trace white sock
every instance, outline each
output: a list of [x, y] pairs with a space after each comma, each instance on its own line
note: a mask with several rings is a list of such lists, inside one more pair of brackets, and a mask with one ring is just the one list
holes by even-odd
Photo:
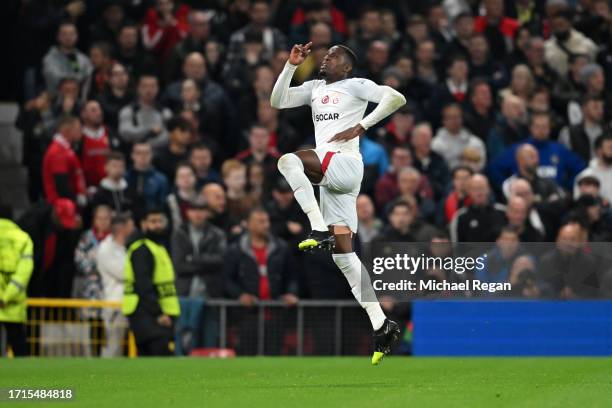
[[374, 330], [378, 330], [384, 323], [386, 317], [376, 297], [369, 275], [354, 252], [343, 254], [332, 254], [333, 259], [348, 281], [352, 292], [355, 298], [366, 311], [369, 317]]
[[304, 167], [302, 162], [297, 155], [291, 153], [282, 155], [279, 159], [277, 166], [280, 172], [285, 178], [293, 190], [295, 198], [298, 203], [307, 216], [310, 222], [312, 230], [323, 231], [328, 231], [328, 228], [324, 220], [314, 194], [314, 190], [310, 181], [304, 173]]

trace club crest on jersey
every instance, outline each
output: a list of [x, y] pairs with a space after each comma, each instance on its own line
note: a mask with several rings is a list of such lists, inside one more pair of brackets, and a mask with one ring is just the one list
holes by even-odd
[[328, 97], [330, 96], [326, 95], [322, 98], [321, 102], [324, 104], [327, 104], [328, 103], [330, 98]]

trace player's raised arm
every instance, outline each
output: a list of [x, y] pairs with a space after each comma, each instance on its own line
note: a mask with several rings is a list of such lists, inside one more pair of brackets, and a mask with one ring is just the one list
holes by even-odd
[[280, 74], [275, 84], [270, 97], [271, 106], [278, 109], [295, 107], [310, 104], [311, 90], [311, 83], [308, 82], [298, 87], [290, 87], [290, 83], [297, 66], [301, 64], [309, 54], [312, 43], [309, 42], [305, 45], [297, 44], [293, 46], [288, 60], [283, 70]]
[[363, 134], [366, 130], [390, 115], [406, 103], [405, 97], [400, 93], [389, 86], [379, 85], [368, 79], [355, 79], [352, 84], [352, 91], [354, 95], [371, 102], [378, 103], [377, 107], [354, 127], [347, 129], [335, 135], [329, 142], [350, 140]]

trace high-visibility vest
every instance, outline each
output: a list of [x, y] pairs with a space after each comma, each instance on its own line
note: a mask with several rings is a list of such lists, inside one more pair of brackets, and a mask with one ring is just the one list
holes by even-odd
[[9, 219], [0, 219], [0, 300], [5, 304], [0, 309], [0, 322], [22, 323], [26, 321], [26, 297], [26, 291], [33, 269], [33, 244], [30, 236]]
[[163, 313], [172, 316], [177, 316], [181, 313], [178, 298], [176, 294], [174, 270], [170, 257], [166, 249], [162, 246], [149, 239], [142, 239], [134, 242], [128, 248], [125, 267], [124, 295], [122, 305], [122, 312], [126, 315], [131, 315], [136, 310], [139, 299], [138, 295], [134, 291], [134, 284], [135, 278], [131, 258], [132, 254], [143, 245], [149, 249], [154, 259], [153, 283], [156, 288], [158, 296], [158, 302]]

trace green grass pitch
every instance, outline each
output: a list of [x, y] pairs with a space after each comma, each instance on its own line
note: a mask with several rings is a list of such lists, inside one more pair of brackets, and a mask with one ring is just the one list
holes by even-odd
[[241, 358], [222, 360], [193, 358], [141, 359], [16, 359], [0, 361], [0, 388], [71, 388], [75, 390], [75, 400], [63, 403], [25, 402], [0, 402], [0, 406], [103, 407], [121, 408], [126, 407], [287, 407], [291, 408], [312, 407], [519, 407], [612, 407], [612, 359], [606, 358], [422, 358], [388, 357], [377, 367], [370, 366], [369, 357], [320, 358], [311, 357], [299, 358]]

